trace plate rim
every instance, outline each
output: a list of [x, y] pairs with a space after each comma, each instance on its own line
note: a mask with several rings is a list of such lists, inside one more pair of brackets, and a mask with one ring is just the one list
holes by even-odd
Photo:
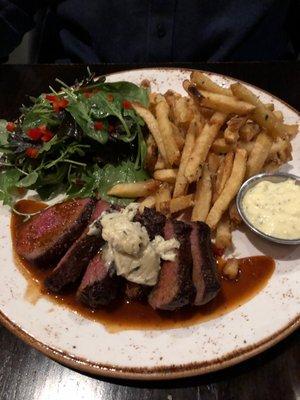
[[[0, 310], [0, 323], [11, 332], [27, 344], [54, 360], [67, 366], [83, 372], [116, 379], [157, 380], [163, 380], [183, 378], [206, 374], [212, 372], [235, 365], [248, 359], [270, 348], [285, 338], [300, 327], [300, 312], [295, 318], [282, 328], [265, 338], [254, 344], [232, 352], [227, 353], [220, 358], [216, 358], [206, 362], [196, 362], [178, 365], [170, 365], [155, 367], [121, 367], [114, 365], [99, 363], [95, 363], [91, 361], [80, 357], [74, 356], [66, 352], [60, 351], [39, 341], [12, 321]], [[160, 67], [146, 67], [122, 70], [107, 74], [104, 76], [111, 76], [122, 73], [157, 70], [164, 71], [190, 72], [195, 71], [200, 71], [206, 74], [219, 76], [223, 78], [232, 79], [238, 82], [242, 83], [270, 96], [283, 104], [295, 113], [300, 119], [300, 112], [292, 106], [273, 94], [252, 84], [231, 76], [209, 71], [199, 69], [179, 67]]]

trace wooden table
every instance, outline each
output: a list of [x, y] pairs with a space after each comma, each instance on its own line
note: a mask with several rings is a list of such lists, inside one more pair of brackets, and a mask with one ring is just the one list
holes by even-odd
[[[0, 400], [54, 400], [105, 399], [109, 400], [150, 399], [172, 400], [183, 399], [187, 400], [194, 399], [208, 400], [219, 399], [233, 400], [237, 399], [250, 400], [291, 400], [300, 399], [300, 331], [296, 332], [273, 348], [250, 360], [228, 369], [195, 378], [163, 382], [150, 382], [111, 380], [89, 376], [72, 370], [54, 362], [22, 342], [0, 325]], [[43, 65], [25, 66], [4, 65], [0, 67], [0, 117], [11, 119], [16, 116], [19, 105], [26, 100], [26, 94], [35, 95], [47, 90], [49, 84], [53, 84], [56, 76], [69, 83], [83, 76], [86, 69], [83, 65]], [[251, 63], [175, 64], [180, 67], [190, 67], [222, 73], [247, 81], [267, 90], [281, 98], [296, 108], [300, 109], [300, 62], [277, 62], [275, 63]], [[103, 73], [142, 66], [98, 65], [90, 68], [98, 73]]]

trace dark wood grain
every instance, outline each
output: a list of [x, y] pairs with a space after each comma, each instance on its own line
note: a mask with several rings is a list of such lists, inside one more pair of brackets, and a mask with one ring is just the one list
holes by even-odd
[[[248, 400], [270, 399], [275, 400], [291, 400], [300, 399], [300, 335], [299, 331], [264, 353], [250, 360], [228, 369], [203, 376], [187, 379], [164, 382], [149, 382], [110, 380], [92, 377], [69, 369], [53, 361], [31, 348], [0, 326], [0, 400], [65, 400], [69, 399], [146, 400], [150, 399], [167, 400], [185, 399], [212, 400], [220, 399], [233, 400], [239, 399]], [[70, 83], [84, 75], [85, 67], [81, 65], [70, 66], [54, 65], [17, 66], [3, 65], [0, 68], [0, 117], [11, 119], [17, 115], [17, 109], [22, 102], [26, 102], [26, 94], [37, 95], [42, 91], [46, 91], [49, 84], [53, 84], [56, 77]], [[183, 65], [178, 66], [193, 67], [223, 73], [250, 82], [267, 90], [288, 102], [296, 108], [300, 109], [300, 62], [284, 63], [234, 63]], [[104, 66], [91, 66], [98, 74], [129, 68], [129, 66], [120, 66], [116, 65]]]

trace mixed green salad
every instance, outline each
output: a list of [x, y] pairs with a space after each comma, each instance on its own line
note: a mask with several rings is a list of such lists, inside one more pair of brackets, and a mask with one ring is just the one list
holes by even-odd
[[111, 198], [106, 192], [115, 184], [121, 182], [134, 182], [147, 179], [147, 174], [143, 168], [146, 152], [146, 144], [144, 138], [145, 129], [144, 121], [135, 113], [131, 103], [136, 102], [148, 106], [148, 93], [146, 89], [129, 82], [106, 83], [104, 78], [96, 80], [91, 73], [87, 79], [71, 87], [58, 80], [62, 87], [59, 93], [50, 87], [51, 93], [43, 94], [36, 98], [30, 97], [31, 105], [21, 107], [21, 116], [14, 122], [0, 120], [0, 188], [0, 199], [5, 204], [12, 205], [22, 188], [35, 190], [44, 201], [64, 191], [69, 197], [83, 197], [95, 195], [123, 205], [131, 200]]

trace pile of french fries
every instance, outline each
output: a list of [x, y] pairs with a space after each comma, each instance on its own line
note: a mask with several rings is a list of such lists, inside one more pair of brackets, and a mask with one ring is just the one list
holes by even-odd
[[281, 165], [292, 159], [292, 150], [291, 141], [298, 132], [298, 125], [288, 125], [284, 123], [282, 112], [274, 110], [273, 104], [264, 104], [250, 90], [240, 83], [234, 83], [228, 88], [221, 87], [200, 71], [193, 71], [189, 79], [182, 83], [187, 95], [183, 96], [171, 90], [164, 94], [149, 93], [150, 105], [148, 109], [137, 103], [133, 104], [135, 111], [143, 118], [149, 129], [150, 134], [147, 139], [147, 167], [153, 178], [143, 182], [116, 185], [109, 191], [110, 195], [121, 197], [133, 197], [141, 199], [141, 208], [152, 207], [168, 216], [174, 214], [179, 218], [188, 218], [193, 221], [204, 221], [209, 225], [213, 233], [217, 248], [224, 250], [232, 246], [232, 231], [241, 221], [235, 206], [235, 196], [244, 181], [255, 174], [265, 171], [275, 171]]

